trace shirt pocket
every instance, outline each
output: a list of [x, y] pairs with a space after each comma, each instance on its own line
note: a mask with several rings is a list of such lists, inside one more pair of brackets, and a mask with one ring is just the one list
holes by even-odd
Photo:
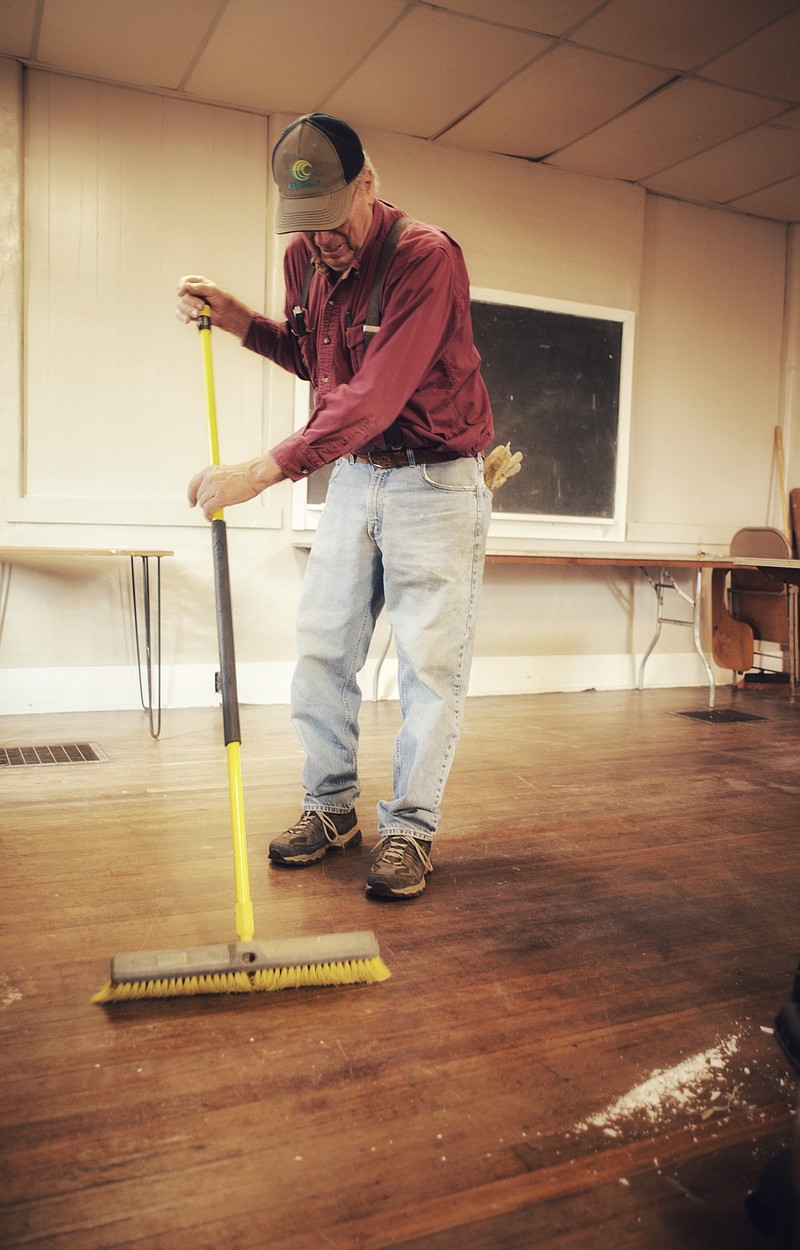
[[345, 345], [349, 354], [353, 373], [357, 372], [363, 364], [367, 346], [364, 334], [364, 324], [345, 327]]

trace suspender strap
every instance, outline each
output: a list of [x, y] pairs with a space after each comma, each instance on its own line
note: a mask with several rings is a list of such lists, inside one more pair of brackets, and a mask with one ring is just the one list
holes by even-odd
[[[409, 217], [401, 217], [394, 222], [384, 241], [370, 296], [364, 330], [365, 352], [368, 348], [379, 328], [381, 320], [381, 297], [383, 281], [392, 255], [402, 234], [413, 219]], [[404, 447], [404, 440], [399, 419], [395, 419], [386, 430], [384, 435], [387, 445], [394, 449]]]
[[314, 265], [312, 261], [309, 261], [305, 271], [299, 303], [292, 310], [296, 321], [300, 338], [307, 334], [307, 327], [305, 321], [308, 305], [308, 298], [311, 282], [314, 272]]
[[380, 326], [381, 318], [381, 294], [383, 282], [391, 257], [402, 234], [413, 219], [409, 217], [401, 217], [394, 222], [384, 241], [369, 300], [364, 330], [365, 348], [368, 348], [371, 341]]
[[315, 271], [315, 267], [313, 261], [309, 261], [305, 272], [301, 294], [300, 306], [302, 311], [306, 311], [308, 306], [308, 297], [312, 278]]

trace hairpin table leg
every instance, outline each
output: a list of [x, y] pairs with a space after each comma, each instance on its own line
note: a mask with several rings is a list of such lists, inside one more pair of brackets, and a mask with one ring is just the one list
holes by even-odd
[[136, 556], [131, 555], [130, 559], [134, 622], [140, 695], [142, 706], [148, 713], [151, 736], [157, 740], [161, 731], [162, 694], [161, 677], [161, 556], [155, 555], [157, 570], [156, 575], [155, 688], [153, 679], [154, 675], [152, 612], [149, 555], [138, 556], [142, 562], [142, 591], [144, 626], [144, 673], [141, 653], [139, 616], [137, 606]]

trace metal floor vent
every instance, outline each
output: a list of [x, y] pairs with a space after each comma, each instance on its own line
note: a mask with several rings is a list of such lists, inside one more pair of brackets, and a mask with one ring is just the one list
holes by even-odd
[[88, 762], [105, 762], [108, 758], [95, 743], [67, 743], [46, 746], [0, 747], [0, 767], [64, 764], [78, 764]]
[[764, 721], [765, 717], [726, 708], [708, 709], [700, 711], [687, 711], [676, 714], [683, 716], [710, 722], [728, 723], [735, 722], [747, 722]]

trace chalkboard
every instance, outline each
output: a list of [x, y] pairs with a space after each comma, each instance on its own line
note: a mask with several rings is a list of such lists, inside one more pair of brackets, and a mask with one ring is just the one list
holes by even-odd
[[523, 451], [523, 469], [495, 494], [494, 512], [561, 518], [613, 519], [615, 511], [623, 325], [620, 321], [475, 299], [472, 303], [473, 331], [493, 409], [497, 443], [511, 442], [512, 451]]

